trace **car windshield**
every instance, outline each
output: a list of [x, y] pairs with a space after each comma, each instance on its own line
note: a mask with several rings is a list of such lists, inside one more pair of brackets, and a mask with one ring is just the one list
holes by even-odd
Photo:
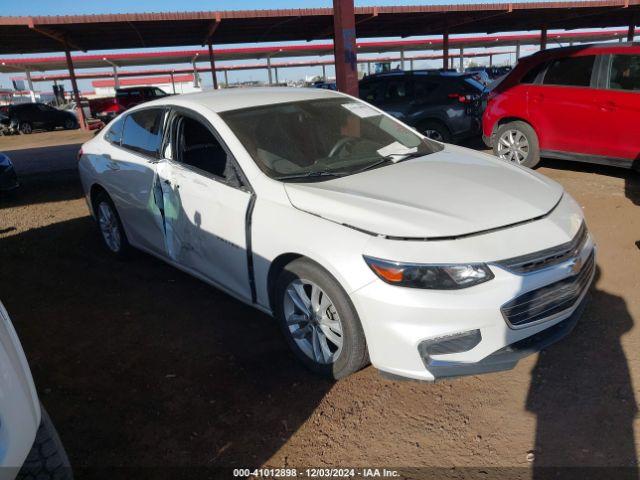
[[259, 167], [270, 177], [283, 180], [315, 177], [319, 179], [348, 175], [389, 163], [412, 157], [427, 155], [442, 149], [442, 145], [422, 137], [409, 128], [381, 113], [365, 103], [348, 98], [329, 98], [268, 105], [224, 112], [220, 115], [245, 147]]

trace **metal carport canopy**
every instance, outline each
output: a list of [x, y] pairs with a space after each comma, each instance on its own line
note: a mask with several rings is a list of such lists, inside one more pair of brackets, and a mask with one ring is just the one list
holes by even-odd
[[[137, 52], [133, 53], [112, 53], [101, 55], [73, 55], [73, 62], [76, 69], [98, 68], [116, 64], [119, 68], [189, 63], [196, 57], [203, 61], [207, 60], [208, 53], [206, 49], [197, 50]], [[237, 48], [215, 48], [214, 52], [217, 61], [246, 60], [250, 59], [299, 57], [333, 55], [333, 43], [311, 44]], [[357, 54], [385, 53], [401, 51], [410, 52], [436, 50], [442, 50], [442, 38], [417, 40], [403, 40], [368, 42], [357, 42]], [[457, 48], [500, 47], [522, 45], [537, 45], [540, 40], [540, 34], [503, 35], [453, 38], [449, 40], [449, 48]], [[61, 57], [0, 58], [0, 73], [11, 73], [28, 69], [32, 71], [53, 71], [67, 69], [66, 58]], [[562, 32], [549, 34], [549, 41], [566, 43], [575, 42], [595, 42], [619, 39], [627, 36], [628, 30], [615, 30], [580, 32]], [[484, 53], [498, 55], [505, 52], [494, 51]]]
[[[134, 48], [221, 44], [330, 39], [333, 35], [333, 9], [329, 8], [304, 9], [190, 12], [24, 17], [0, 17], [0, 54], [53, 52], [62, 50], [61, 45], [67, 44], [71, 49], [83, 51]], [[356, 34], [359, 38], [416, 36], [421, 35], [504, 32], [549, 29], [569, 29], [634, 25], [640, 17], [640, 0], [587, 0], [588, 1], [553, 2], [361, 7], [355, 9]]]

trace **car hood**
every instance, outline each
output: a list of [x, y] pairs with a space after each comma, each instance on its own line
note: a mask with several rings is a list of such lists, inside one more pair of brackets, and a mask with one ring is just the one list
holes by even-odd
[[292, 206], [335, 222], [376, 234], [404, 238], [431, 238], [460, 236], [507, 226], [545, 215], [557, 205], [564, 191], [560, 185], [533, 171], [508, 164], [488, 155], [463, 148], [447, 145], [442, 151], [341, 178], [313, 183], [286, 183], [285, 188]]

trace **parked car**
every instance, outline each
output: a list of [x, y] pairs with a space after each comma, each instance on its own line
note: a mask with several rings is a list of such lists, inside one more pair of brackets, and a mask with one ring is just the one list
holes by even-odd
[[11, 119], [4, 113], [0, 112], [0, 136], [7, 136], [14, 135], [19, 133], [17, 120]]
[[640, 45], [618, 43], [560, 48], [540, 52], [521, 60], [513, 71], [491, 91], [483, 120], [483, 138], [499, 158], [533, 168], [541, 157], [574, 160], [614, 165], [631, 168], [640, 156], [640, 124], [637, 119], [640, 108]]
[[169, 95], [158, 87], [148, 86], [150, 87], [138, 87], [122, 88], [116, 89], [114, 97], [105, 97], [89, 100], [89, 106], [92, 116], [104, 122], [105, 124], [109, 122], [119, 114], [134, 106], [154, 99], [163, 97]]
[[14, 167], [10, 159], [6, 154], [0, 153], [0, 193], [9, 191], [13, 190], [19, 186], [17, 175], [15, 171]]
[[0, 392], [0, 458], [0, 478], [8, 480], [17, 479], [24, 480], [40, 478], [47, 479], [71, 480], [73, 476], [65, 450], [49, 416], [40, 404], [28, 364], [16, 333], [4, 307], [0, 301]]
[[567, 335], [577, 320], [595, 270], [595, 245], [585, 226], [581, 208], [560, 185], [532, 171], [513, 166], [490, 155], [430, 140], [381, 110], [345, 94], [321, 89], [260, 88], [216, 91], [158, 100], [130, 109], [81, 148], [79, 170], [88, 206], [97, 223], [104, 245], [114, 256], [123, 257], [132, 246], [143, 250], [277, 318], [290, 349], [312, 370], [336, 379], [351, 374], [369, 362], [387, 374], [425, 380], [513, 368], [518, 359]]
[[57, 109], [48, 105], [41, 103], [12, 104], [8, 110], [8, 117], [17, 122], [20, 133], [25, 134], [30, 134], [35, 130], [41, 129], [48, 130], [53, 130], [58, 127], [66, 129], [75, 129], [80, 127], [76, 117], [73, 113]]
[[393, 72], [369, 76], [360, 82], [359, 89], [360, 98], [376, 106], [418, 130], [430, 138], [444, 142], [458, 142], [467, 138], [480, 134], [480, 123], [483, 101], [483, 86], [467, 75], [446, 71], [431, 71]]
[[484, 86], [486, 86], [491, 83], [492, 77], [489, 72], [488, 67], [471, 67], [466, 69], [465, 68], [465, 73], [471, 76], [475, 80]]

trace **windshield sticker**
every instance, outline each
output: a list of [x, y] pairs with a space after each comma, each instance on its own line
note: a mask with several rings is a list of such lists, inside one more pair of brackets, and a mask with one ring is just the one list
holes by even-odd
[[341, 106], [361, 118], [365, 118], [382, 115], [382, 114], [369, 106], [365, 104], [353, 102], [351, 103], [342, 104]]
[[412, 153], [417, 152], [417, 147], [408, 147], [397, 141], [396, 141], [376, 151], [382, 157], [387, 157], [393, 155], [404, 155]]

